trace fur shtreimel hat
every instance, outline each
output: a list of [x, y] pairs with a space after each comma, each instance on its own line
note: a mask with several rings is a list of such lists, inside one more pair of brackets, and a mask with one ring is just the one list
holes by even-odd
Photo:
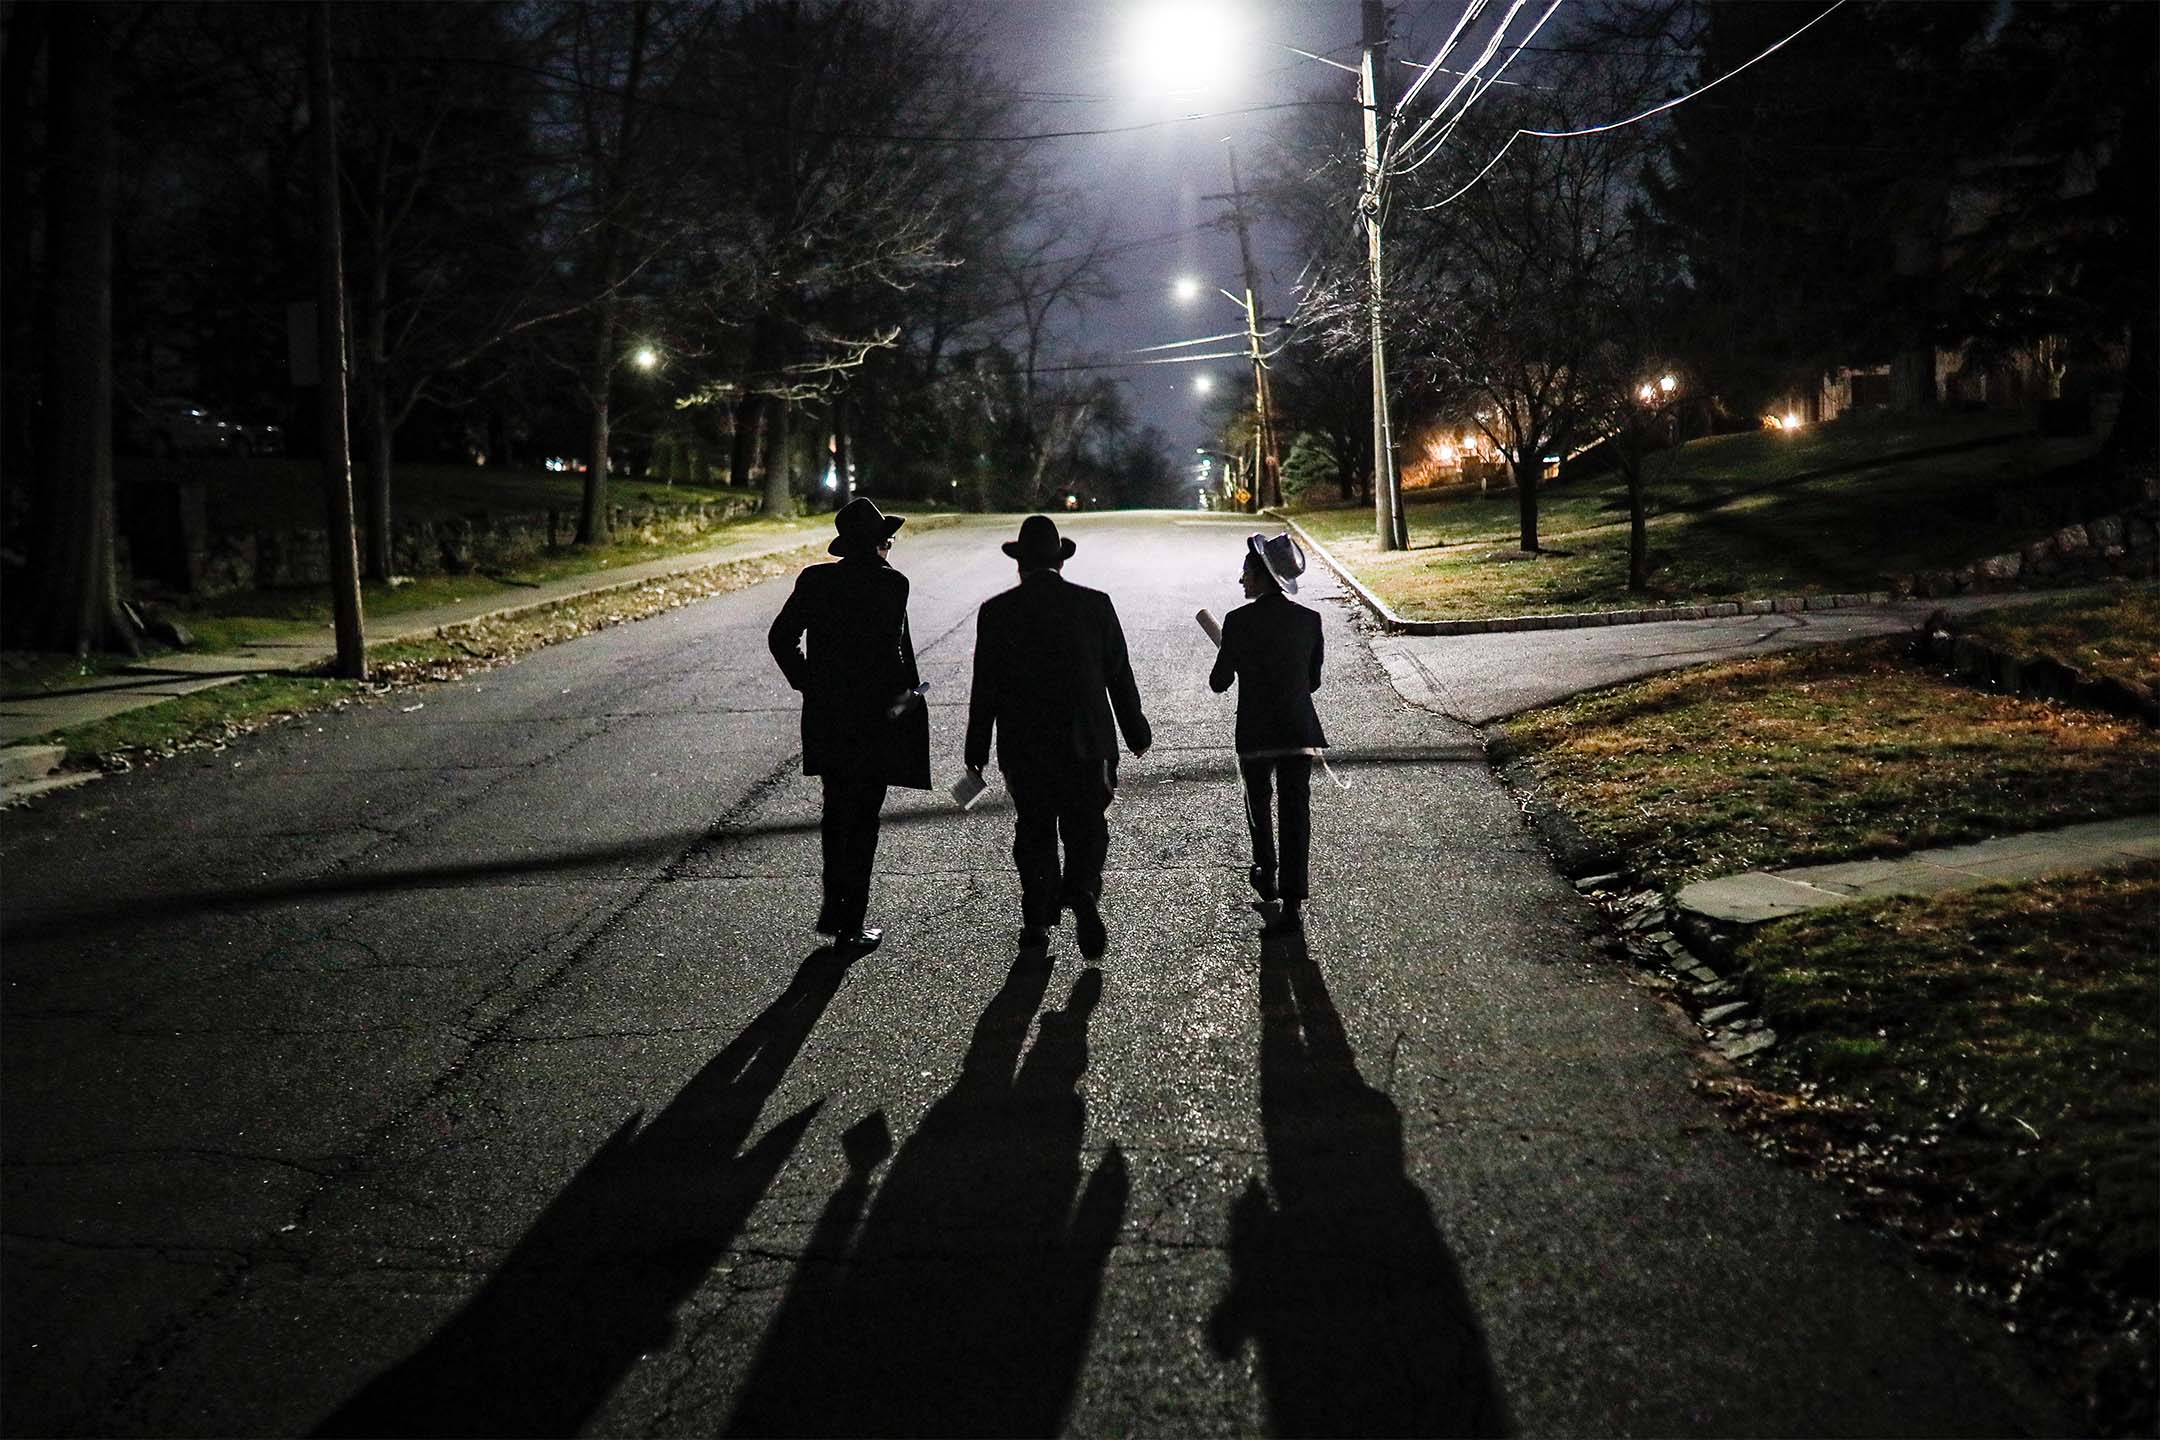
[[1307, 568], [1307, 557], [1288, 531], [1271, 538], [1255, 532], [1247, 539], [1250, 552], [1257, 557], [1285, 593], [1294, 594], [1298, 588], [1298, 578]]
[[1002, 543], [1002, 551], [1030, 569], [1045, 568], [1062, 563], [1076, 552], [1076, 544], [1069, 539], [1061, 537], [1053, 520], [1044, 514], [1028, 516], [1021, 525], [1017, 540]]
[[905, 523], [904, 517], [884, 515], [868, 497], [856, 497], [836, 513], [834, 519], [837, 535], [828, 545], [829, 553], [836, 556], [873, 552]]

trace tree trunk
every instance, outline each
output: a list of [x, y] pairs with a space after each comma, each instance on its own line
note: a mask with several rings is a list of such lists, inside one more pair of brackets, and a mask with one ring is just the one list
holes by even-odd
[[1518, 492], [1519, 520], [1519, 547], [1525, 553], [1535, 553], [1539, 550], [1538, 533], [1538, 486], [1543, 463], [1537, 447], [1524, 446], [1510, 460]]
[[48, 181], [47, 280], [50, 304], [41, 460], [47, 528], [42, 537], [40, 614], [34, 637], [39, 648], [80, 655], [109, 644], [137, 655], [138, 641], [119, 608], [115, 555], [115, 509], [111, 451], [112, 419], [111, 319], [114, 197], [112, 12], [98, 5], [62, 5], [53, 8], [49, 80], [52, 149]]
[[[0, 293], [9, 297], [0, 314], [5, 339], [0, 341], [0, 388], [11, 400], [0, 417], [0, 473], [32, 474], [37, 406], [22, 402], [34, 380], [40, 304], [32, 304], [30, 151], [33, 81], [43, 47], [46, 11], [44, 6], [16, 4], [7, 15], [4, 73], [0, 73], [0, 216], [17, 217], [0, 227]], [[11, 548], [31, 549], [20, 537], [13, 537]]]
[[365, 680], [366, 665], [354, 507], [347, 395], [347, 337], [339, 174], [329, 33], [329, 0], [319, 0], [309, 14], [309, 106], [316, 230], [318, 342], [322, 428], [322, 464], [327, 513], [326, 532], [337, 648], [336, 673], [347, 679]]
[[1622, 440], [1617, 448], [1626, 484], [1630, 519], [1628, 588], [1635, 593], [1648, 590], [1646, 499], [1643, 453], [1637, 444]]
[[391, 492], [392, 432], [387, 364], [387, 265], [378, 221], [371, 264], [364, 408], [368, 430], [368, 475], [366, 501], [365, 570], [367, 578], [380, 582], [389, 580], [393, 565], [391, 550]]
[[608, 541], [607, 484], [611, 384], [617, 323], [613, 298], [603, 301], [599, 308], [589, 392], [591, 402], [590, 453], [584, 486], [577, 537], [579, 545], [597, 545]]
[[729, 476], [730, 488], [747, 489], [752, 485], [760, 425], [763, 417], [763, 398], [746, 390], [734, 406], [734, 426], [731, 442]]
[[790, 478], [792, 456], [790, 449], [790, 401], [773, 397], [769, 402], [766, 442], [765, 491], [760, 513], [776, 516], [793, 515], [793, 502]]

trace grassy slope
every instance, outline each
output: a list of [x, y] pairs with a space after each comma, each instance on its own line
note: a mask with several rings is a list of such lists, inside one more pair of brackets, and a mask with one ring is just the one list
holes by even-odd
[[2047, 702], [1987, 693], [1927, 672], [1908, 661], [1903, 640], [1887, 639], [1850, 647], [1827, 647], [1682, 671], [1568, 701], [1508, 722], [1506, 738], [1529, 757], [1553, 798], [1591, 833], [1631, 857], [1646, 878], [1669, 891], [1697, 879], [1755, 868], [1888, 855], [2010, 832], [2153, 810], [2160, 787], [2160, 736], [2133, 721]]
[[2113, 677], [2152, 691], [2160, 690], [2160, 586], [2148, 583], [2128, 586], [2108, 596], [2044, 600], [1959, 618], [1958, 629], [1984, 638], [2017, 654], [2050, 658], [2089, 675]]
[[1983, 416], [1856, 417], [1810, 430], [1715, 436], [1650, 459], [1652, 591], [1637, 595], [1626, 590], [1628, 528], [1624, 488], [1616, 475], [1554, 485], [1540, 492], [1542, 556], [1524, 559], [1517, 548], [1516, 496], [1456, 492], [1408, 501], [1411, 550], [1384, 554], [1372, 544], [1370, 511], [1361, 507], [1302, 510], [1296, 517], [1399, 612], [1424, 619], [1547, 612], [1792, 593], [1836, 593], [1884, 588], [1887, 574], [1956, 565], [2030, 539], [2031, 522], [1998, 516], [1997, 492], [2091, 454], [2094, 440], [2045, 441], [2026, 433], [2019, 417]]
[[2098, 1433], [2152, 1433], [2151, 1336], [2160, 1290], [2160, 948], [2152, 943], [2160, 902], [2160, 863], [2145, 864], [2026, 884], [1833, 908], [1769, 925], [1741, 945], [1742, 981], [1781, 1040], [1771, 1066], [1816, 1115], [1855, 1103], [1864, 1122], [1848, 1145], [1863, 1181], [1863, 1209], [1976, 1266], [1995, 1305], [2059, 1350], [2056, 1371]]

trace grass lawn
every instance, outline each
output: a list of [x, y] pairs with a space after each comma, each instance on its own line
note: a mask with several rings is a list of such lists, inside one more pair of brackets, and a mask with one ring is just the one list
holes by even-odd
[[1670, 893], [1690, 881], [1751, 869], [1889, 855], [2037, 828], [2152, 811], [2160, 794], [2160, 735], [2134, 721], [2056, 703], [1988, 693], [1933, 674], [1909, 659], [1909, 641], [1892, 637], [1851, 646], [1823, 647], [1675, 672], [1565, 702], [1507, 722], [1505, 741], [1529, 759], [1546, 794], [1594, 837], [1629, 857], [1646, 881]]
[[2113, 677], [2154, 692], [2160, 689], [2160, 586], [2145, 582], [2102, 597], [2052, 599], [1959, 617], [1956, 628], [2019, 654], [2049, 658], [2089, 675]]
[[1995, 415], [1901, 416], [1862, 415], [1795, 432], [1765, 431], [1706, 438], [1649, 459], [1651, 592], [1637, 595], [1626, 589], [1628, 530], [1625, 488], [1617, 474], [1555, 484], [1540, 491], [1540, 556], [1526, 557], [1518, 550], [1516, 497], [1512, 491], [1406, 497], [1410, 550], [1381, 553], [1373, 542], [1370, 506], [1295, 510], [1295, 517], [1398, 613], [1415, 619], [1614, 608], [1786, 594], [1858, 592], [1885, 588], [1888, 574], [1954, 566], [2029, 540], [2041, 526], [1998, 503], [1998, 493], [2094, 454], [2098, 439], [2042, 440], [2022, 417]]
[[79, 767], [210, 746], [288, 718], [354, 703], [382, 703], [418, 685], [453, 680], [533, 650], [787, 573], [800, 566], [802, 557], [790, 551], [753, 560], [736, 561], [651, 582], [630, 591], [565, 601], [525, 616], [457, 626], [448, 638], [436, 635], [369, 646], [370, 682], [365, 684], [315, 676], [266, 675], [248, 678], [40, 737], [66, 747], [65, 765]]
[[2150, 1434], [2153, 1398], [2149, 1348], [2160, 1276], [2160, 957], [2153, 937], [2160, 906], [2160, 862], [1948, 895], [1843, 906], [1767, 925], [1741, 944], [1742, 981], [1781, 1040], [1770, 1072], [1819, 1102], [1859, 1102], [1869, 1164], [1859, 1178], [1922, 1205], [1902, 1223], [1935, 1242], [1958, 1247], [1992, 1273], [1994, 1296], [2026, 1330], [2070, 1330], [2081, 1337], [2066, 1362], [2098, 1431]]
[[[212, 523], [235, 529], [322, 528], [326, 522], [319, 461], [284, 457], [234, 458], [211, 456], [148, 457], [120, 455], [114, 462], [119, 483], [186, 477], [204, 482]], [[393, 470], [393, 513], [399, 519], [440, 521], [482, 510], [497, 514], [535, 514], [557, 509], [571, 525], [582, 501], [583, 476], [535, 469], [487, 467], [447, 463], [398, 463]], [[763, 492], [612, 477], [607, 488], [611, 504], [626, 505], [647, 502], [720, 504], [730, 499], [755, 501]], [[356, 505], [364, 506], [365, 469], [355, 461]]]

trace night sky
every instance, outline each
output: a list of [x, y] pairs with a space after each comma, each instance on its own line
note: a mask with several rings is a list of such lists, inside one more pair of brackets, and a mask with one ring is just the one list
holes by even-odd
[[[1044, 153], [1062, 182], [1085, 194], [1088, 211], [1073, 224], [1076, 237], [1102, 222], [1117, 253], [1110, 270], [1123, 297], [1063, 322], [1064, 358], [1114, 358], [1134, 348], [1240, 329], [1243, 312], [1214, 291], [1240, 289], [1235, 233], [1208, 226], [1225, 208], [1205, 198], [1230, 189], [1224, 138], [1232, 140], [1248, 177], [1260, 164], [1280, 110], [1179, 120], [1191, 111], [1226, 111], [1304, 99], [1330, 87], [1354, 97], [1357, 77], [1281, 49], [1285, 44], [1355, 65], [1360, 24], [1358, 0], [972, 0], [1001, 67], [1029, 93], [1031, 124], [1041, 130], [1112, 128], [1169, 120], [1146, 129], [1050, 141]], [[1137, 420], [1157, 426], [1180, 448], [1207, 440], [1202, 399], [1192, 390], [1195, 373], [1210, 371], [1218, 388], [1246, 385], [1243, 365], [1226, 360], [1207, 366], [1163, 366], [1118, 371]], [[1287, 311], [1305, 256], [1264, 225], [1254, 233], [1265, 308], [1278, 317]], [[1396, 8], [1397, 57], [1424, 60], [1459, 14], [1459, 4], [1413, 2]], [[1196, 88], [1181, 97], [1164, 94], [1156, 60], [1172, 52], [1180, 59], [1166, 68]], [[1187, 39], [1138, 45], [1165, 14]], [[1180, 275], [1202, 281], [1201, 299], [1180, 304], [1171, 292]], [[1195, 350], [1237, 349], [1235, 342]], [[1198, 43], [1220, 33], [1221, 44]]]

